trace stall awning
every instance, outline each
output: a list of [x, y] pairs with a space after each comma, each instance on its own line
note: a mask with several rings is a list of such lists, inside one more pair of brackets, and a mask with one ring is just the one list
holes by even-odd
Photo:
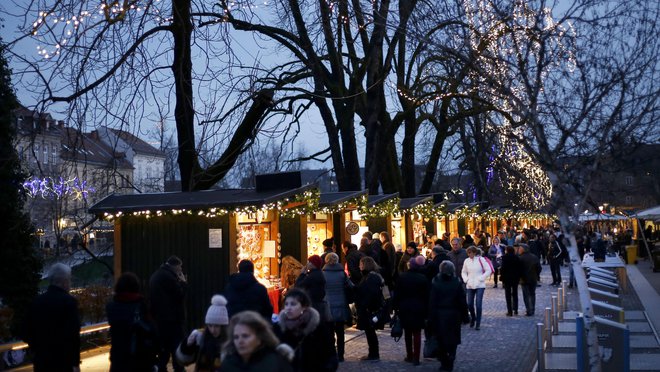
[[368, 198], [367, 206], [369, 207], [373, 207], [377, 204], [385, 202], [391, 199], [396, 198], [398, 197], [398, 193], [393, 193], [391, 194], [387, 194], [369, 195]]
[[258, 192], [254, 189], [228, 189], [185, 192], [177, 192], [121, 195], [115, 194], [108, 196], [89, 208], [89, 212], [93, 214], [115, 213], [120, 212], [127, 213], [148, 210], [193, 209], [222, 208], [231, 208], [249, 206], [261, 206], [287, 199], [318, 187], [313, 184], [296, 188], [264, 191]]
[[660, 218], [660, 205], [644, 210], [643, 210], [635, 214], [634, 217], [641, 219], [652, 220], [659, 220]]
[[322, 193], [320, 194], [319, 205], [321, 208], [333, 206], [352, 201], [361, 197], [368, 194], [366, 189], [361, 191], [352, 191], [338, 192]]
[[412, 209], [423, 204], [427, 202], [432, 202], [434, 197], [430, 196], [420, 196], [418, 197], [406, 198], [400, 199], [400, 203], [399, 206], [400, 210], [407, 210]]

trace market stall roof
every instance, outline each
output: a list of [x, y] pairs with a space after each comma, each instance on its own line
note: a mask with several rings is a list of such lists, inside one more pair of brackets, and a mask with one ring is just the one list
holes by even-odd
[[386, 201], [394, 198], [398, 197], [399, 193], [393, 193], [391, 194], [387, 194], [369, 195], [368, 198], [368, 207], [371, 207], [375, 205]]
[[653, 207], [641, 211], [636, 213], [634, 217], [641, 219], [656, 220], [660, 219], [660, 205]]
[[119, 195], [115, 194], [108, 196], [89, 208], [89, 213], [96, 214], [122, 212], [124, 213], [148, 210], [189, 209], [214, 208], [226, 208], [268, 204], [292, 197], [311, 189], [317, 188], [316, 183], [296, 188], [258, 191], [254, 189], [229, 189], [198, 191]]
[[485, 202], [474, 202], [470, 203], [450, 203], [446, 204], [446, 210], [449, 212], [454, 212], [461, 209], [466, 208], [472, 208], [476, 206], [480, 206]]
[[419, 197], [404, 198], [400, 199], [399, 209], [404, 210], [411, 209], [426, 202], [434, 200], [432, 196], [417, 196]]
[[322, 193], [320, 193], [319, 207], [326, 207], [331, 206], [350, 201], [357, 198], [367, 194], [367, 190], [363, 190], [359, 191], [351, 191]]
[[613, 221], [624, 220], [628, 218], [620, 215], [613, 215], [605, 213], [584, 213], [579, 215], [578, 219], [580, 222], [597, 221]]

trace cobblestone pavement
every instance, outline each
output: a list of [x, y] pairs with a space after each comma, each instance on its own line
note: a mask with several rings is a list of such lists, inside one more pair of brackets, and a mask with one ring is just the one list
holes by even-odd
[[[533, 368], [536, 358], [536, 323], [543, 321], [544, 307], [551, 307], [551, 296], [557, 294], [557, 287], [547, 285], [552, 282], [549, 265], [543, 265], [542, 277], [542, 286], [537, 288], [535, 317], [524, 317], [525, 311], [521, 289], [519, 291], [519, 316], [506, 317], [506, 305], [503, 287], [493, 288], [492, 278], [488, 284], [484, 296], [481, 328], [478, 332], [466, 325], [462, 329], [462, 343], [458, 348], [454, 371], [466, 371], [477, 372], [481, 371], [496, 372], [502, 371], [527, 372]], [[389, 327], [379, 333], [380, 362], [362, 362], [358, 359], [367, 354], [367, 343], [363, 332], [351, 328], [346, 330], [346, 347], [345, 362], [341, 363], [338, 371], [435, 371], [439, 369], [440, 363], [433, 359], [424, 359], [419, 366], [415, 367], [403, 361], [405, 354], [405, 344], [403, 338], [397, 343], [389, 335]], [[567, 288], [567, 303], [569, 309], [576, 309], [578, 298], [575, 292]], [[562, 270], [562, 279], [568, 281], [569, 276], [568, 267], [564, 266]]]

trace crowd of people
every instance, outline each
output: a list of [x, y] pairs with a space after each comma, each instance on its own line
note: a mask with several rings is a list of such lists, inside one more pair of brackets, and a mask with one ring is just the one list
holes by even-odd
[[[231, 275], [225, 289], [211, 298], [203, 327], [185, 333], [187, 279], [182, 270], [183, 262], [176, 256], [169, 257], [152, 275], [147, 288], [141, 288], [140, 280], [134, 273], [124, 272], [116, 281], [113, 298], [106, 308], [111, 340], [110, 371], [166, 371], [170, 362], [175, 372], [182, 371], [186, 365], [194, 364], [196, 371], [336, 371], [345, 356], [344, 330], [351, 325], [364, 332], [368, 346], [361, 361], [374, 362], [380, 360], [378, 330], [382, 329], [393, 319], [400, 323], [404, 340], [403, 361], [419, 366], [422, 357], [435, 357], [441, 362], [441, 370], [452, 371], [463, 326], [479, 332], [482, 324], [482, 308], [484, 292], [492, 276], [494, 288], [501, 284], [506, 298], [507, 316], [518, 315], [518, 286], [522, 291], [525, 315], [535, 315], [535, 292], [539, 282], [543, 262], [550, 266], [554, 285], [561, 282], [560, 266], [566, 257], [566, 249], [560, 235], [549, 229], [503, 230], [492, 237], [478, 230], [462, 238], [445, 233], [427, 247], [409, 242], [403, 250], [397, 250], [387, 233], [364, 233], [359, 247], [347, 241], [336, 248], [332, 239], [325, 240], [325, 253], [308, 257], [306, 265], [296, 264], [293, 258], [285, 258], [287, 269], [280, 314], [275, 314], [266, 289], [254, 276], [254, 264], [248, 260], [239, 261], [237, 273]], [[49, 272], [50, 286], [47, 292], [37, 297], [28, 318], [28, 330], [25, 338], [34, 354], [34, 371], [76, 371], [79, 367], [79, 323], [76, 300], [68, 293], [72, 271], [64, 264], [55, 264]], [[49, 336], [54, 334], [67, 338], [67, 343]]]

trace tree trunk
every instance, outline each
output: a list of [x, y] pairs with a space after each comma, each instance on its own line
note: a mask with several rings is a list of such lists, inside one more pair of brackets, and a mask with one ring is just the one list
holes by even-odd
[[239, 156], [245, 151], [247, 143], [254, 140], [258, 132], [258, 126], [264, 114], [273, 104], [272, 98], [274, 94], [272, 90], [265, 90], [257, 93], [253, 104], [243, 120], [234, 133], [229, 144], [221, 156], [216, 162], [201, 173], [197, 175], [193, 186], [190, 190], [205, 190], [209, 189], [219, 181], [222, 180], [227, 173], [234, 165]]
[[176, 103], [174, 112], [178, 138], [178, 146], [179, 150], [178, 161], [180, 171], [182, 191], [191, 191], [194, 187], [194, 174], [199, 167], [195, 147], [194, 120], [194, 109], [192, 79], [191, 38], [193, 27], [190, 17], [191, 0], [173, 0], [172, 7], [172, 30], [174, 45], [174, 56], [172, 68], [175, 82], [175, 91]]

